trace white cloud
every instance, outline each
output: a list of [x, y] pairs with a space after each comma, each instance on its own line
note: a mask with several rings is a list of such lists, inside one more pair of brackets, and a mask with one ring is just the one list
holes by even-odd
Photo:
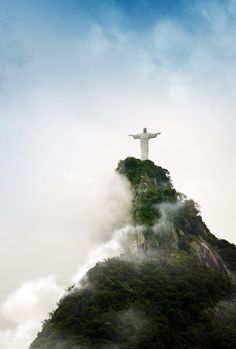
[[[51, 259], [56, 259], [57, 265], [53, 264], [53, 268], [61, 278], [57, 279], [53, 276], [41, 277], [24, 283], [17, 289], [9, 294], [0, 305], [0, 341], [2, 349], [26, 349], [36, 336], [37, 332], [41, 329], [41, 322], [47, 318], [47, 314], [56, 306], [56, 301], [64, 294], [64, 288], [79, 280], [84, 273], [98, 261], [111, 256], [118, 255], [121, 251], [123, 238], [126, 238], [128, 228], [123, 228], [130, 220], [131, 193], [127, 181], [118, 175], [113, 175], [112, 179], [101, 183], [101, 188], [93, 177], [84, 179], [83, 183], [76, 183], [81, 180], [77, 175], [65, 174], [65, 184], [61, 180], [58, 186], [50, 192], [40, 211], [42, 221], [37, 220], [37, 229], [44, 234], [52, 235], [45, 238], [40, 255], [41, 268], [37, 266], [39, 270], [47, 267], [45, 271], [50, 270]], [[77, 214], [82, 215], [82, 205], [78, 211], [76, 210], [73, 194], [76, 189], [75, 195], [79, 196], [86, 208], [84, 212], [85, 217], [79, 216], [79, 227], [76, 218]], [[28, 252], [27, 257], [27, 262], [30, 266], [30, 270], [35, 273], [35, 257]], [[15, 257], [14, 267], [16, 272], [18, 262], [22, 266], [22, 256], [25, 246], [22, 245], [20, 253], [19, 260]], [[36, 251], [41, 250], [42, 237], [35, 236]], [[81, 265], [78, 273], [73, 277], [76, 267], [80, 261]], [[83, 249], [84, 261], [79, 257]], [[76, 250], [67, 249], [74, 244]], [[64, 270], [58, 269], [58, 263], [62, 268], [64, 264]], [[35, 222], [35, 215], [31, 221]], [[80, 195], [82, 189], [84, 196]], [[33, 248], [30, 242], [29, 247]]]
[[63, 295], [64, 291], [57, 283], [54, 276], [48, 276], [50, 277], [43, 278], [23, 284], [15, 291], [9, 295], [5, 301], [0, 306], [0, 321], [2, 329], [0, 331], [0, 336], [1, 348], [6, 349], [11, 349], [16, 348], [23, 349], [27, 348], [36, 335], [39, 329], [39, 325], [49, 310], [55, 308], [55, 301], [60, 299], [59, 298]]

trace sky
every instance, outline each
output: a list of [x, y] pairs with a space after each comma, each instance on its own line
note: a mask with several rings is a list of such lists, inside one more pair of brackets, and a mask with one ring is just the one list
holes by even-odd
[[145, 126], [152, 132], [162, 132], [161, 137], [150, 142], [150, 158], [157, 164], [169, 170], [175, 187], [200, 204], [203, 218], [213, 234], [236, 243], [234, 212], [235, 208], [236, 146], [235, 130], [236, 88], [236, 0], [154, 0], [0, 0], [0, 192], [0, 254], [1, 258], [0, 269], [2, 284], [0, 295], [0, 335], [1, 349], [26, 348], [40, 328], [40, 321], [44, 319], [64, 291], [74, 280], [80, 269], [113, 253], [112, 233], [130, 220], [126, 213], [131, 202], [129, 188], [113, 174], [118, 162], [128, 156], [140, 157], [139, 143], [128, 137], [128, 133], [139, 133]]

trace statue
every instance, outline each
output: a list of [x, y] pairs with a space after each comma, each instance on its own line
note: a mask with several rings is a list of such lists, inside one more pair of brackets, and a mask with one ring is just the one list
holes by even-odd
[[158, 137], [156, 136], [162, 133], [158, 132], [160, 133], [148, 133], [146, 128], [144, 128], [142, 133], [134, 135], [130, 135], [132, 134], [128, 135], [131, 136], [135, 139], [140, 139], [141, 147], [141, 158], [142, 160], [146, 160], [148, 159], [149, 143], [149, 139]]

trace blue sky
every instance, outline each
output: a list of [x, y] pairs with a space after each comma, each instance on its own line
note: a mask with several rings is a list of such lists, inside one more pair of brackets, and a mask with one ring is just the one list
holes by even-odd
[[220, 6], [222, 11], [228, 11], [231, 5], [230, 0], [176, 0], [98, 0], [53, 0], [49, 1], [43, 0], [34, 0], [36, 1], [22, 0], [17, 1], [13, 0], [6, 1], [2, 0], [1, 5], [3, 18], [9, 18], [13, 16], [18, 16], [26, 21], [32, 16], [36, 16], [40, 20], [48, 20], [52, 22], [60, 22], [60, 25], [65, 25], [70, 27], [75, 22], [79, 25], [78, 21], [89, 17], [93, 20], [105, 24], [110, 23], [117, 24], [140, 31], [150, 29], [157, 21], [165, 18], [177, 21], [183, 26], [187, 26], [190, 30], [206, 23], [206, 18], [200, 9], [211, 12], [212, 6]]
[[66, 34], [75, 35], [80, 31], [87, 30], [89, 25], [93, 22], [105, 27], [108, 32], [114, 27], [121, 27], [127, 30], [136, 32], [141, 35], [146, 33], [152, 29], [158, 21], [169, 20], [174, 21], [191, 32], [203, 30], [207, 32], [209, 29], [208, 24], [207, 12], [211, 13], [211, 9], [220, 4], [221, 10], [227, 14], [229, 18], [231, 16], [229, 11], [231, 0], [214, 1], [208, 0], [203, 1], [191, 0], [131, 0], [127, 1], [123, 0], [74, 0], [44, 1], [12, 0], [4, 1], [0, 3], [1, 17], [6, 26], [13, 23], [28, 28], [28, 35], [32, 34], [40, 28], [44, 33], [44, 28], [54, 32], [54, 34]]
[[[232, 34], [230, 26], [234, 27], [235, 20], [234, 1], [186, 1], [182, 0], [172, 1], [97, 1], [93, 0], [43, 1], [1, 1], [0, 8], [1, 17], [0, 34], [1, 41], [0, 54], [0, 88], [3, 92], [0, 96], [2, 103], [10, 98], [14, 98], [16, 90], [25, 95], [34, 89], [41, 88], [56, 89], [73, 80], [77, 84], [83, 85], [87, 89], [93, 89], [96, 84], [116, 87], [122, 84], [127, 85], [127, 77], [132, 81], [136, 79], [136, 86], [143, 84], [150, 86], [148, 79], [139, 80], [140, 71], [155, 69], [154, 75], [148, 77], [153, 80], [157, 79], [164, 85], [168, 85], [168, 81], [171, 76], [184, 73], [182, 77], [196, 80], [195, 84], [205, 85], [205, 78], [217, 88], [215, 70], [220, 74], [219, 83], [230, 77], [235, 54], [228, 36]], [[222, 66], [225, 60], [225, 70], [230, 70], [226, 77], [222, 75]], [[195, 59], [199, 55], [201, 59]]]
[[[63, 66], [61, 70], [66, 71], [66, 55], [73, 55], [73, 49], [69, 46], [86, 39], [92, 27], [96, 26], [102, 30], [108, 41], [112, 43], [114, 51], [119, 48], [117, 35], [124, 32], [152, 55], [155, 61], [155, 44], [149, 42], [154, 29], [161, 23], [171, 24], [175, 28], [188, 36], [189, 42], [179, 43], [168, 37], [164, 49], [168, 50], [166, 61], [176, 65], [188, 64], [188, 58], [192, 51], [191, 44], [199, 45], [199, 40], [218, 34], [214, 32], [214, 20], [216, 25], [221, 18], [228, 25], [235, 24], [234, 1], [230, 0], [218, 1], [209, 1], [183, 0], [169, 1], [134, 0], [124, 1], [120, 0], [100, 1], [91, 0], [45, 1], [10, 0], [0, 2], [1, 20], [0, 33], [2, 42], [1, 53], [3, 64], [11, 64], [15, 69], [18, 65], [21, 72], [22, 66], [46, 60], [54, 66], [61, 62]], [[221, 52], [217, 52], [216, 60]], [[230, 51], [224, 53], [230, 56]], [[47, 64], [43, 69], [48, 69]], [[151, 43], [153, 47], [147, 47]], [[105, 59], [109, 60], [109, 54]], [[7, 77], [3, 75], [3, 80]]]
[[[214, 234], [235, 242], [236, 146], [235, 132], [236, 86], [236, 1], [180, 0], [170, 1], [96, 0], [1, 0], [0, 6], [0, 208], [2, 216], [0, 223], [0, 255], [4, 260], [0, 267], [1, 278], [5, 279], [0, 296], [0, 321], [9, 331], [0, 331], [0, 341], [5, 349], [25, 348], [39, 328], [40, 321], [55, 303], [56, 295], [69, 285], [77, 267], [83, 265], [91, 251], [107, 239], [112, 232], [112, 223], [115, 218], [109, 210], [107, 194], [124, 199], [122, 188], [118, 185], [115, 194], [109, 185], [118, 161], [128, 155], [139, 156], [139, 145], [126, 136], [147, 127], [151, 132], [162, 131], [161, 138], [151, 144], [150, 156], [155, 163], [169, 169], [176, 188], [197, 201], [200, 205], [204, 219]], [[31, 297], [37, 299], [38, 309], [26, 302]], [[25, 333], [19, 335], [20, 329], [17, 325], [24, 324]], [[52, 249], [57, 251], [52, 260]], [[92, 218], [87, 212], [93, 212]]]

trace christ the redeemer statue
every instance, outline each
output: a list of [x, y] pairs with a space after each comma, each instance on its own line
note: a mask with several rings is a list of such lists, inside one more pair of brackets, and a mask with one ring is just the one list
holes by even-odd
[[149, 140], [152, 138], [156, 138], [157, 136], [158, 135], [162, 133], [158, 132], [160, 133], [148, 133], [146, 128], [144, 128], [142, 133], [134, 135], [128, 135], [131, 136], [135, 139], [140, 139], [141, 147], [141, 158], [142, 160], [146, 160], [148, 159], [149, 145]]

